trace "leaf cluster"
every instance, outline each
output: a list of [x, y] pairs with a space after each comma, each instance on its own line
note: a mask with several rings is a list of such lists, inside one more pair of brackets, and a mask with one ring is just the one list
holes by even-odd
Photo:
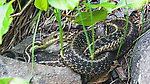
[[[90, 3], [91, 8], [99, 8], [99, 10], [93, 11], [92, 10], [93, 18], [91, 22], [91, 16], [89, 12], [86, 12], [89, 10], [89, 6], [87, 2], [83, 1], [82, 3], [83, 3], [86, 9], [86, 11], [82, 12], [81, 11], [82, 18], [83, 16], [83, 21], [85, 25], [85, 26], [89, 26], [98, 22], [99, 21], [104, 21], [106, 18], [108, 13], [110, 13], [114, 10], [119, 8], [123, 8], [126, 7], [125, 0], [120, 0], [120, 1], [116, 6], [114, 2], [107, 2], [110, 0], [101, 0], [101, 2], [100, 3], [95, 5], [91, 4]], [[73, 9], [79, 5], [79, 0], [35, 0], [34, 4], [35, 6], [36, 7], [41, 10], [47, 11], [49, 6], [49, 5], [57, 9], [64, 10], [75, 10]], [[6, 3], [6, 0], [1, 0], [0, 3], [0, 13], [1, 11], [0, 19], [1, 17], [0, 22], [0, 45], [2, 42], [2, 36], [8, 31], [9, 27], [9, 26], [11, 23], [13, 19], [14, 18], [8, 16], [14, 12], [13, 6], [12, 8], [12, 3], [16, 0], [9, 1], [11, 2]], [[147, 0], [127, 0], [128, 6], [128, 7], [132, 7], [136, 9], [137, 10], [141, 8], [142, 8], [142, 6], [146, 4]], [[75, 23], [82, 24], [80, 19], [78, 15], [75, 20], [73, 22]], [[103, 8], [105, 9], [102, 9]]]

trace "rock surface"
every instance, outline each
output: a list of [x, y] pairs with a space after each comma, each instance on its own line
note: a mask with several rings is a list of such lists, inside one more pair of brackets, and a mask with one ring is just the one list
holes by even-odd
[[[80, 75], [73, 72], [73, 71], [66, 67], [56, 67], [48, 66], [37, 64], [35, 62], [33, 69], [33, 73], [32, 77], [31, 84], [81, 84], [80, 78], [81, 79]], [[31, 69], [32, 65], [31, 63], [27, 63], [16, 60], [13, 59], [0, 56], [0, 78], [9, 77], [21, 77], [28, 81], [30, 81]]]
[[140, 39], [137, 43], [136, 47], [135, 47], [132, 61], [131, 74], [132, 79], [131, 83], [132, 82], [131, 84], [149, 84], [150, 80], [150, 66], [149, 68], [150, 62], [150, 32], [147, 32], [144, 36], [140, 38]]

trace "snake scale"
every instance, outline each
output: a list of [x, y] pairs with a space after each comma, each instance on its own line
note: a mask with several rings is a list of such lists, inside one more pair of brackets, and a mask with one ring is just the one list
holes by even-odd
[[[67, 66], [77, 73], [81, 74], [82, 78], [84, 78], [83, 83], [86, 83], [97, 76], [101, 75], [106, 72], [108, 72], [113, 64], [113, 62], [116, 58], [118, 49], [123, 38], [124, 31], [126, 27], [126, 19], [122, 18], [117, 18], [113, 19], [107, 20], [104, 22], [104, 28], [103, 26], [104, 31], [102, 35], [102, 33], [98, 31], [99, 27], [94, 28], [94, 39], [95, 37], [94, 45], [95, 49], [94, 54], [94, 59], [92, 60], [89, 50], [89, 45], [92, 49], [93, 44], [92, 41], [92, 30], [87, 30], [87, 34], [90, 42], [90, 45], [87, 44], [86, 37], [84, 31], [81, 31], [75, 36], [70, 44], [70, 46], [68, 45], [63, 48], [63, 56], [60, 52], [59, 56], [59, 60], [60, 64]], [[119, 57], [129, 50], [134, 43], [135, 40], [138, 36], [138, 28], [130, 21], [128, 21], [128, 25], [125, 37], [123, 43], [122, 41], [122, 46], [120, 50]], [[29, 49], [29, 46], [31, 47], [31, 44], [26, 48], [26, 49], [25, 53], [29, 56], [29, 52], [28, 54], [26, 51], [29, 50], [31, 53], [31, 49]], [[41, 44], [40, 47], [43, 46], [43, 44]], [[59, 39], [57, 38], [54, 42]], [[48, 45], [47, 43], [46, 45]]]
[[[118, 18], [114, 19], [106, 20], [104, 26], [104, 31], [105, 29], [104, 35], [101, 36], [100, 34], [96, 32], [97, 30], [97, 28], [94, 29], [95, 33], [94, 32], [95, 39], [96, 39], [94, 43], [95, 45], [94, 59], [93, 62], [89, 52], [88, 45], [86, 41], [85, 33], [82, 31], [77, 34], [74, 38], [72, 42], [69, 46], [64, 47], [64, 51], [63, 49], [64, 55], [63, 55], [58, 56], [60, 57], [59, 61], [64, 65], [69, 67], [76, 72], [84, 76], [89, 76], [83, 81], [86, 82], [93, 78], [97, 75], [100, 75], [110, 70], [111, 65], [113, 65], [113, 60], [116, 59], [118, 49], [120, 45], [121, 41], [123, 37], [124, 31], [126, 27], [126, 19], [121, 18]], [[138, 30], [135, 26], [135, 25], [130, 22], [132, 21], [129, 21], [127, 30], [122, 46], [119, 55], [119, 57], [123, 55], [124, 53], [128, 51], [129, 48], [133, 45], [134, 41], [138, 36]], [[91, 30], [87, 30], [87, 33], [90, 40], [91, 46], [93, 45], [92, 42], [92, 32]]]

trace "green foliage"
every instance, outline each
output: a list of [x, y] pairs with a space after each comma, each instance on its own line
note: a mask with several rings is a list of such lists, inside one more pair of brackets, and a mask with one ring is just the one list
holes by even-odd
[[19, 77], [14, 77], [10, 82], [9, 84], [28, 84], [30, 83], [25, 80]]
[[[81, 13], [83, 20], [85, 26], [89, 26], [96, 23], [96, 22], [100, 21], [104, 21], [107, 17], [107, 11], [102, 9], [100, 10], [92, 11], [93, 17], [93, 21], [92, 22], [94, 23], [91, 23], [91, 17], [90, 12], [81, 12]], [[79, 14], [73, 22], [76, 23], [83, 25], [82, 24]]]
[[18, 77], [14, 77], [10, 82], [9, 84], [29, 84], [29, 82], [27, 82], [27, 81], [23, 79]]
[[55, 15], [59, 24], [60, 36], [61, 48], [61, 53], [63, 56], [63, 30], [61, 26], [61, 17], [60, 10], [58, 8], [56, 11], [56, 15]]
[[[146, 3], [147, 0], [127, 0], [127, 3], [128, 7], [132, 7], [136, 10], [138, 10], [142, 8]], [[125, 0], [119, 0], [121, 1], [117, 4], [115, 9], [127, 7], [126, 6]]]
[[47, 11], [48, 7], [48, 3], [47, 0], [35, 0], [34, 4], [36, 8], [40, 9], [41, 10]]
[[23, 79], [18, 77], [13, 77], [15, 78], [12, 77], [10, 78], [6, 78], [0, 79], [0, 84], [29, 84], [29, 82], [27, 82], [27, 81]]
[[14, 10], [12, 6], [12, 2], [15, 0], [11, 1], [10, 2], [5, 4], [6, 5], [1, 5], [0, 8], [1, 15], [0, 16], [1, 20], [0, 18], [0, 45], [2, 42], [2, 36], [8, 31], [9, 27], [9, 25], [10, 25], [13, 18], [8, 17], [11, 15], [9, 14], [12, 14]]
[[37, 19], [37, 23], [36, 24], [34, 33], [33, 37], [32, 48], [32, 66], [30, 80], [32, 78], [33, 70], [34, 58], [34, 43], [37, 30], [40, 18], [42, 10], [40, 10], [37, 14], [35, 18], [34, 19], [36, 18]]
[[48, 0], [48, 3], [52, 6], [59, 9], [64, 10], [69, 10], [67, 9], [72, 10], [79, 4], [79, 0]]
[[[83, 25], [83, 29], [85, 34], [86, 40], [89, 47], [90, 55], [92, 55], [91, 45], [90, 47], [89, 44], [90, 46], [89, 38], [87, 34], [85, 26], [83, 20], [83, 18], [80, 11], [79, 12], [79, 7], [77, 7], [80, 19], [81, 19], [81, 24]], [[91, 18], [90, 17], [90, 19], [91, 19]]]
[[[102, 3], [95, 5], [90, 4], [91, 6], [91, 8], [95, 8], [102, 7], [106, 9], [109, 13], [111, 13], [113, 8], [117, 7], [116, 6], [114, 2], [108, 2], [110, 3], [106, 2], [102, 2]], [[88, 3], [84, 2], [82, 3], [85, 4], [86, 10], [86, 11], [89, 10], [89, 6]]]
[[21, 9], [21, 5], [19, 0], [17, 0], [19, 7], [20, 11]]
[[115, 3], [114, 2], [106, 3], [108, 2], [104, 2], [100, 4], [97, 6], [105, 8], [110, 14], [113, 10], [112, 9], [116, 7]]
[[[107, 13], [108, 12], [110, 13], [114, 10], [120, 8], [125, 8], [126, 6], [125, 0], [120, 0], [120, 1], [116, 6], [115, 3], [111, 2], [106, 2], [109, 0], [102, 0], [100, 4], [94, 5], [90, 4], [91, 6], [91, 8], [99, 8], [97, 7], [101, 8], [101, 7], [105, 8], [105, 10], [97, 12], [93, 11], [93, 19], [94, 17], [93, 22], [91, 25], [90, 19], [89, 16], [90, 18], [90, 13], [88, 12], [83, 12], [81, 13], [83, 17], [84, 23], [86, 26], [89, 26], [98, 22], [99, 21], [104, 21], [106, 19]], [[132, 7], [136, 9], [134, 10], [137, 10], [143, 7], [143, 5], [147, 4], [146, 3], [146, 0], [127, 0], [127, 3], [128, 7]], [[80, 20], [79, 16], [77, 16], [74, 22], [75, 23], [81, 24], [81, 18]], [[89, 10], [89, 6], [88, 3], [84, 2], [82, 3], [85, 5], [86, 9], [86, 11]]]
[[116, 59], [118, 59], [118, 56], [120, 52], [120, 50], [122, 46], [123, 42], [125, 38], [126, 32], [127, 32], [128, 22], [129, 15], [128, 14], [128, 6], [127, 1], [125, 1], [126, 7], [127, 8], [126, 11], [127, 15], [126, 20], [126, 27], [124, 31], [123, 37], [120, 44], [117, 54]]
[[[83, 23], [84, 21], [85, 26], [89, 26], [98, 22], [99, 21], [104, 21], [107, 17], [108, 13], [107, 15], [107, 12], [111, 12], [114, 10], [112, 9], [116, 7], [116, 6], [114, 2], [108, 2], [110, 3], [106, 2], [109, 0], [102, 0], [100, 4], [94, 5], [90, 4], [91, 6], [91, 8], [96, 8], [100, 7], [101, 8], [102, 7], [106, 9], [106, 10], [101, 9], [99, 10], [94, 11], [92, 12], [93, 16], [93, 20], [92, 18], [93, 23], [91, 23], [91, 18], [90, 20], [91, 16], [89, 12], [82, 12], [81, 14], [83, 18]], [[81, 18], [80, 20], [79, 16], [77, 16], [74, 22], [75, 23], [81, 24]], [[82, 3], [85, 5], [86, 9], [86, 11], [89, 10], [89, 4], [85, 2]]]
[[4, 79], [0, 79], [0, 84], [7, 84], [14, 78], [2, 78]]
[[6, 1], [7, 0], [0, 0], [0, 6], [4, 4]]
[[110, 0], [100, 0], [100, 3], [107, 2]]

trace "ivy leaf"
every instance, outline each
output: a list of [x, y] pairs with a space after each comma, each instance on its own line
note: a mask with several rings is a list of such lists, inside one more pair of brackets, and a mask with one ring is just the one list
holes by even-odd
[[[136, 10], [138, 10], [142, 8], [146, 3], [146, 0], [127, 0], [127, 3], [128, 7], [132, 7]], [[127, 7], [126, 6], [125, 0], [119, 0], [121, 1], [117, 4], [115, 9]]]
[[69, 10], [67, 9], [72, 10], [79, 4], [79, 0], [48, 0], [48, 3], [52, 6], [59, 9], [64, 10]]
[[36, 8], [40, 9], [41, 10], [47, 11], [48, 7], [48, 3], [47, 0], [35, 0], [34, 4]]
[[[107, 11], [102, 9], [100, 10], [92, 11], [93, 17], [93, 23], [91, 23], [91, 17], [90, 12], [81, 12], [82, 18], [85, 26], [89, 26], [98, 22], [99, 21], [104, 21], [107, 17]], [[73, 22], [75, 23], [79, 23], [78, 24], [82, 25], [81, 20], [79, 14]]]
[[10, 23], [11, 23], [13, 18], [8, 17], [11, 15], [9, 14], [12, 14], [14, 10], [12, 6], [12, 2], [15, 1], [15, 0], [11, 1], [10, 2], [5, 4], [5, 5], [0, 6], [0, 13], [1, 11], [0, 19], [1, 17], [0, 22], [0, 45], [2, 42], [2, 36], [8, 31]]
[[0, 0], [0, 6], [4, 4], [6, 1], [7, 0]]

